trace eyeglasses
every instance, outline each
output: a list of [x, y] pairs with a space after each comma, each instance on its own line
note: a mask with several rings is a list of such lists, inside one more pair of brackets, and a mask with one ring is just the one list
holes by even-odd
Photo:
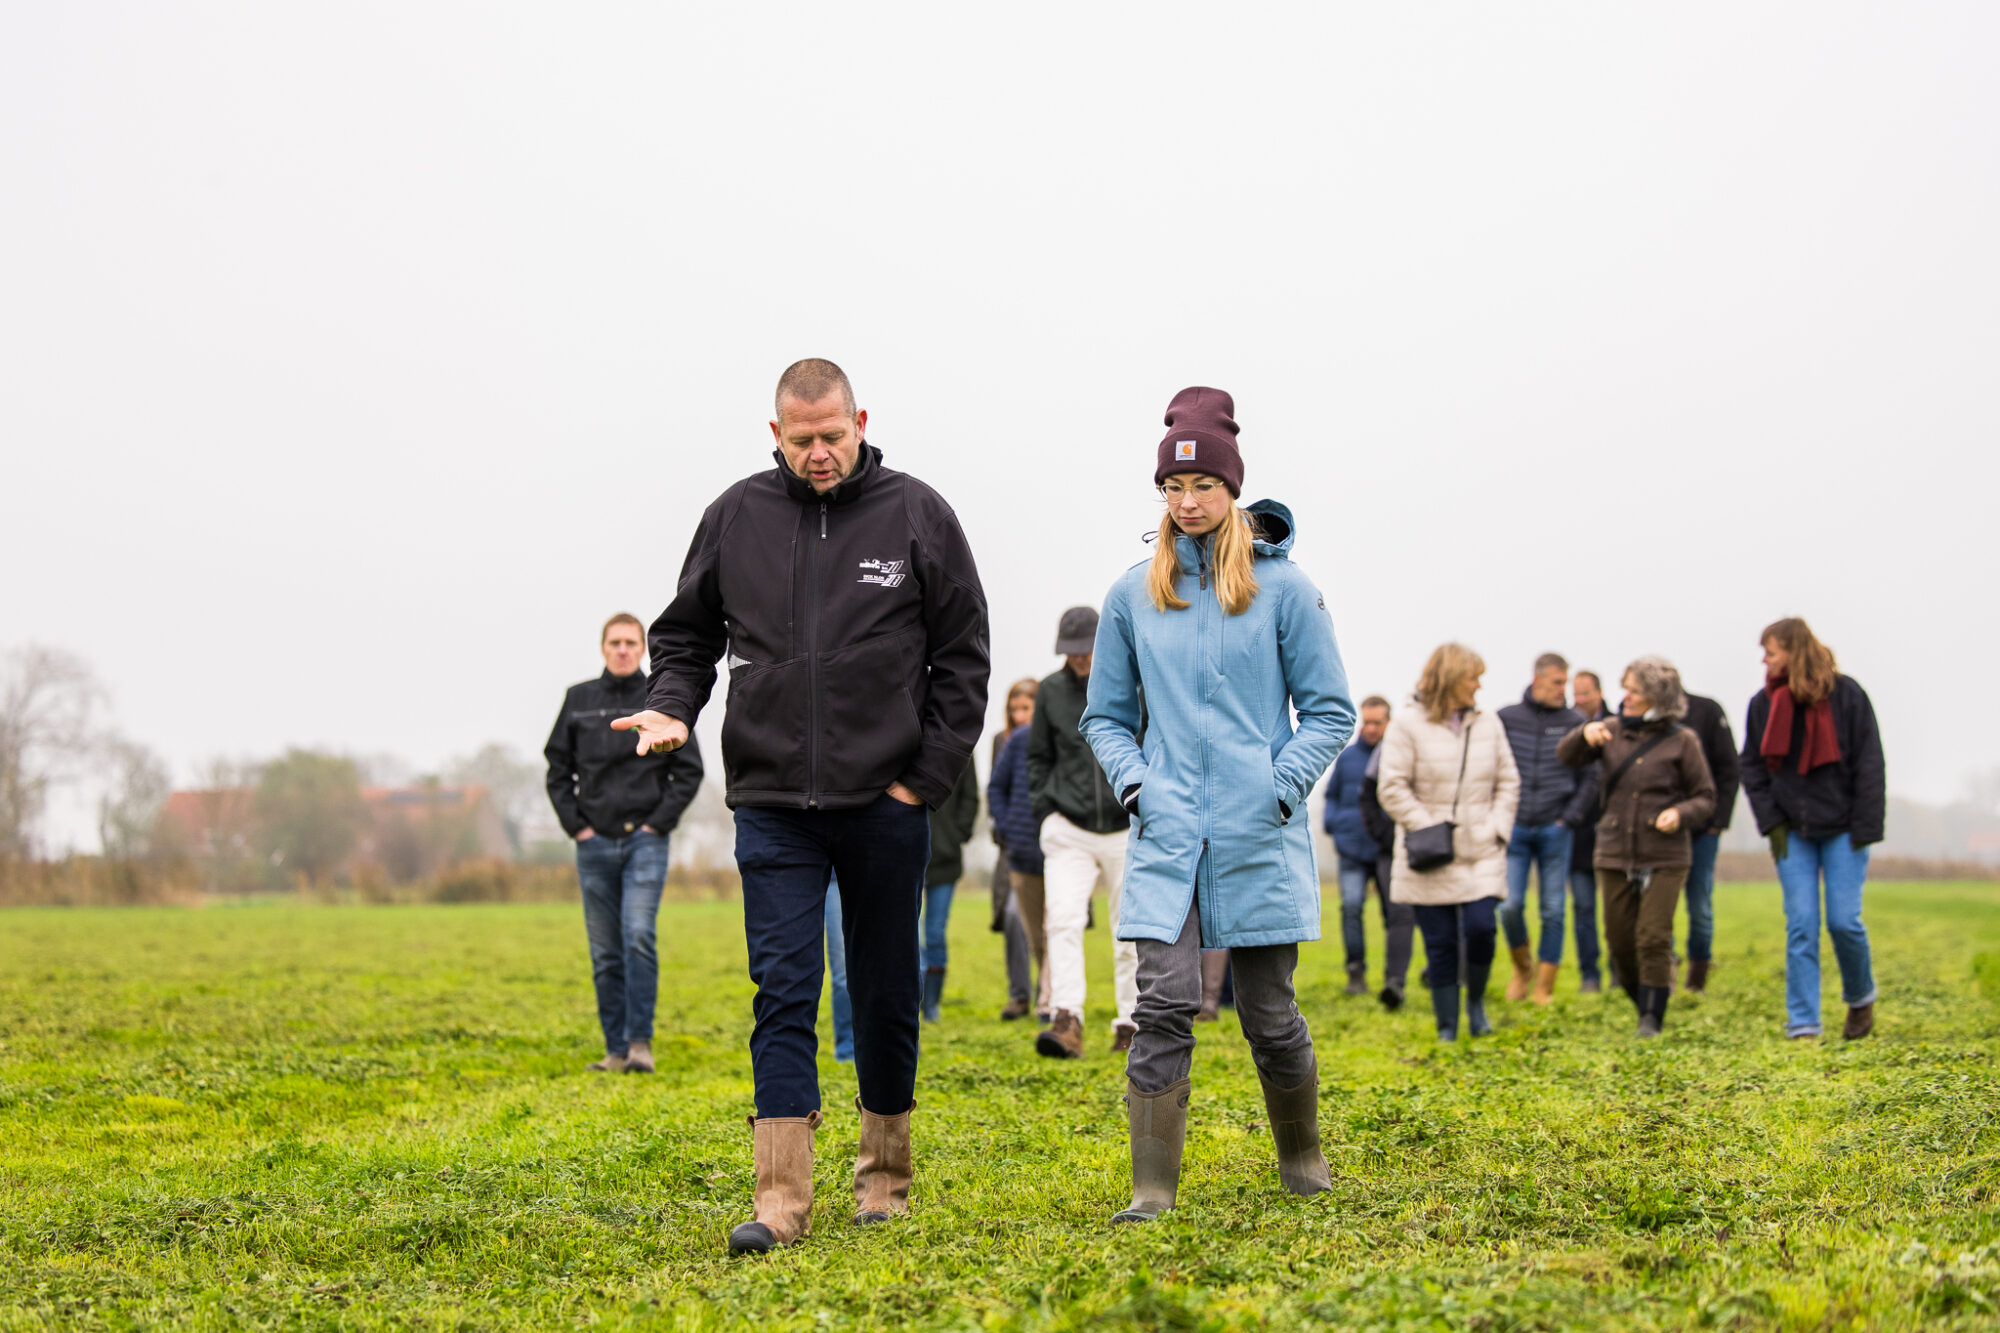
[[1220, 482], [1207, 480], [1199, 481], [1190, 486], [1171, 480], [1157, 488], [1162, 498], [1170, 504], [1179, 502], [1192, 492], [1198, 502], [1207, 502], [1215, 497], [1218, 492], [1226, 492], [1227, 488]]

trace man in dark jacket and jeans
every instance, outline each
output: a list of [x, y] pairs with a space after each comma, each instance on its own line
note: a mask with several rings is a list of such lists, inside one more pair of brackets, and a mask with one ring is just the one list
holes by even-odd
[[[1565, 908], [1571, 868], [1571, 830], [1587, 816], [1594, 790], [1578, 772], [1556, 760], [1556, 746], [1564, 736], [1587, 719], [1567, 705], [1568, 663], [1560, 654], [1545, 653], [1536, 660], [1533, 679], [1521, 702], [1498, 710], [1520, 775], [1520, 802], [1507, 846], [1508, 894], [1500, 914], [1515, 968], [1506, 993], [1511, 1001], [1528, 997], [1531, 983], [1535, 1002], [1549, 1004], [1562, 956]], [[1539, 875], [1541, 931], [1536, 966], [1531, 970], [1525, 911], [1531, 865]]]
[[921, 981], [917, 910], [930, 851], [926, 806], [944, 806], [961, 779], [983, 725], [989, 669], [986, 603], [974, 561], [954, 512], [932, 488], [883, 464], [844, 373], [829, 361], [805, 360], [786, 369], [776, 392], [776, 466], [733, 485], [703, 513], [673, 598], [649, 631], [654, 675], [645, 710], [618, 723], [639, 733], [639, 750], [681, 746], [712, 691], [717, 661], [727, 655], [731, 680], [722, 737], [727, 801], [735, 812], [750, 974], [757, 987], [753, 1033], [755, 1213], [730, 1235], [731, 1250], [757, 1253], [798, 1239], [810, 1218], [813, 1131], [821, 1120], [814, 1030], [824, 970], [820, 941], [828, 877], [838, 876], [853, 1013], [861, 1127], [855, 1180], [856, 1222], [874, 1223], [905, 1211], [911, 1178], [910, 1120], [917, 1067]]
[[1137, 999], [1137, 945], [1116, 937], [1130, 816], [1108, 783], [1095, 755], [1077, 728], [1085, 708], [1099, 615], [1094, 608], [1078, 605], [1061, 614], [1055, 648], [1066, 663], [1039, 683], [1025, 756], [1036, 836], [1044, 857], [1045, 934], [1050, 988], [1051, 1026], [1037, 1034], [1037, 1052], [1053, 1058], [1077, 1058], [1083, 1054], [1082, 1010], [1086, 994], [1083, 938], [1094, 888], [1103, 881], [1109, 898], [1117, 1010], [1112, 1051], [1127, 1051], [1137, 1029], [1131, 1014]]
[[649, 679], [641, 669], [643, 626], [634, 615], [620, 613], [604, 625], [599, 646], [607, 667], [599, 677], [570, 687], [545, 748], [548, 793], [563, 831], [574, 840], [605, 1056], [586, 1068], [594, 1072], [652, 1073], [655, 1067], [650, 1051], [658, 978], [656, 921], [669, 858], [669, 836], [699, 788], [704, 768], [695, 744], [664, 755], [637, 755], [610, 723], [643, 703]]
[[1688, 914], [1686, 988], [1692, 994], [1703, 994], [1712, 963], [1714, 922], [1713, 897], [1720, 838], [1730, 823], [1740, 788], [1739, 764], [1736, 744], [1722, 705], [1709, 697], [1686, 695], [1688, 711], [1681, 722], [1698, 737], [1716, 787], [1714, 813], [1705, 827], [1692, 830], [1692, 858], [1685, 895]]
[[1390, 1009], [1398, 1008], [1405, 988], [1415, 925], [1414, 908], [1390, 901], [1387, 864], [1394, 837], [1386, 848], [1373, 836], [1363, 809], [1363, 795], [1369, 766], [1392, 716], [1389, 702], [1380, 696], [1370, 696], [1359, 707], [1360, 724], [1355, 739], [1336, 759], [1325, 793], [1324, 826], [1335, 846], [1342, 910], [1342, 926], [1348, 976], [1347, 995], [1367, 994], [1364, 916], [1368, 887], [1373, 881], [1383, 913], [1386, 938], [1385, 986], [1379, 999]]

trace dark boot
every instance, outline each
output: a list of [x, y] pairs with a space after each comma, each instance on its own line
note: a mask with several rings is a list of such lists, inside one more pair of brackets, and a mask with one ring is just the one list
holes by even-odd
[[1350, 996], [1362, 996], [1368, 993], [1365, 972], [1365, 961], [1350, 961], [1347, 965], [1347, 982], [1344, 994]]
[[1202, 985], [1202, 1003], [1194, 1021], [1201, 1022], [1212, 1022], [1218, 1020], [1223, 982], [1228, 966], [1228, 955], [1225, 950], [1202, 951], [1200, 958], [1200, 969]]
[[1850, 1007], [1843, 1026], [1843, 1038], [1847, 1040], [1861, 1039], [1871, 1034], [1874, 1024], [1874, 1001], [1863, 1005]]
[[1455, 986], [1433, 986], [1430, 992], [1433, 1004], [1438, 1040], [1442, 1043], [1454, 1043], [1457, 1039], [1459, 988]]
[[945, 967], [931, 967], [924, 970], [921, 1017], [925, 1021], [936, 1023], [940, 1018], [940, 1009], [945, 977]]
[[1133, 1193], [1130, 1205], [1113, 1216], [1113, 1222], [1149, 1222], [1175, 1203], [1185, 1136], [1191, 1079], [1183, 1078], [1159, 1093], [1147, 1094], [1128, 1084], [1127, 1103], [1131, 1149]]
[[1686, 990], [1690, 995], [1704, 994], [1712, 962], [1706, 959], [1688, 961], [1685, 985]]
[[1281, 1090], [1259, 1072], [1266, 1108], [1278, 1154], [1281, 1181], [1288, 1192], [1297, 1195], [1310, 1195], [1331, 1190], [1330, 1173], [1322, 1153], [1317, 1118], [1317, 1061], [1299, 1086]]
[[856, 1208], [855, 1223], [867, 1226], [907, 1212], [912, 1173], [910, 1138], [910, 1115], [915, 1103], [897, 1116], [880, 1116], [863, 1108], [857, 1095], [855, 1103], [861, 1119], [861, 1133], [853, 1186]]
[[1492, 1029], [1484, 1008], [1484, 1002], [1491, 969], [1491, 962], [1484, 964], [1468, 963], [1467, 970], [1465, 1002], [1467, 1022], [1470, 1035], [1475, 1038], [1491, 1035]]
[[731, 1253], [762, 1253], [789, 1243], [808, 1233], [813, 1192], [813, 1135], [822, 1118], [817, 1109], [805, 1117], [771, 1118], [746, 1117], [752, 1128], [755, 1171], [753, 1219], [732, 1229], [729, 1240]]
[[1384, 1009], [1390, 1012], [1394, 1012], [1400, 1009], [1404, 1002], [1405, 994], [1403, 988], [1395, 985], [1385, 985], [1377, 997]]
[[1670, 989], [1663, 987], [1640, 987], [1638, 998], [1639, 1017], [1637, 1035], [1641, 1038], [1652, 1038], [1661, 1035]]

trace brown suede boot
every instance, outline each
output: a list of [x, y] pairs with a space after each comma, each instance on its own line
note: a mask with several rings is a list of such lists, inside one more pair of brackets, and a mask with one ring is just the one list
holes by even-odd
[[1532, 996], [1533, 1001], [1538, 1004], [1547, 1005], [1553, 1001], [1553, 992], [1560, 965], [1543, 962], [1537, 964], [1535, 981]]
[[1194, 1022], [1213, 1022], [1218, 1021], [1223, 983], [1228, 969], [1228, 953], [1223, 950], [1203, 951], [1200, 956], [1200, 970], [1202, 985], [1202, 1003]]
[[753, 1130], [753, 1150], [756, 1178], [752, 1220], [739, 1225], [730, 1233], [729, 1246], [732, 1253], [761, 1253], [790, 1243], [808, 1233], [813, 1192], [813, 1134], [823, 1118], [817, 1109], [805, 1117], [746, 1117]]
[[913, 1174], [910, 1139], [910, 1115], [915, 1103], [897, 1116], [881, 1116], [865, 1109], [857, 1096], [855, 1104], [861, 1119], [860, 1140], [853, 1185], [856, 1208], [855, 1223], [862, 1225], [881, 1223], [908, 1211], [908, 1196]]
[[1843, 1039], [1854, 1040], [1864, 1038], [1871, 1034], [1874, 1026], [1874, 1002], [1865, 1005], [1850, 1007], [1843, 1026]]
[[655, 1072], [655, 1064], [650, 1048], [650, 1042], [633, 1041], [629, 1048], [623, 1071], [628, 1074], [651, 1074]]
[[1514, 970], [1504, 994], [1509, 1001], [1519, 1001], [1527, 998], [1531, 989], [1533, 970], [1533, 960], [1529, 945], [1512, 946], [1509, 951]]
[[1149, 1222], [1174, 1205], [1185, 1139], [1191, 1079], [1183, 1078], [1160, 1092], [1147, 1095], [1129, 1084], [1126, 1096], [1131, 1149], [1133, 1192], [1130, 1205], [1113, 1216], [1113, 1222]]
[[600, 1073], [622, 1073], [626, 1066], [626, 1056], [622, 1054], [607, 1052], [602, 1059], [584, 1066], [587, 1072]]
[[1051, 1026], [1039, 1032], [1036, 1041], [1037, 1052], [1045, 1057], [1070, 1059], [1079, 1058], [1083, 1055], [1083, 1031], [1080, 1017], [1066, 1010], [1058, 1010], [1055, 1014]]
[[1321, 1149], [1317, 1112], [1317, 1068], [1316, 1061], [1304, 1081], [1291, 1089], [1279, 1089], [1259, 1071], [1268, 1117], [1277, 1150], [1281, 1180], [1287, 1190], [1294, 1195], [1310, 1195], [1331, 1190], [1330, 1173]]

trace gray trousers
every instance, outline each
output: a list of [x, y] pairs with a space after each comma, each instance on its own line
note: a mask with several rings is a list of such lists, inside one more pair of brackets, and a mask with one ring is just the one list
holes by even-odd
[[1031, 948], [1025, 928], [1016, 906], [1010, 901], [1004, 911], [1003, 924], [1006, 966], [1010, 999], [1025, 1004], [1032, 1002]]
[[[1192, 903], [1178, 938], [1172, 943], [1138, 940], [1138, 999], [1133, 1013], [1137, 1028], [1128, 1057], [1127, 1076], [1139, 1093], [1156, 1094], [1189, 1075], [1195, 1043], [1193, 1023], [1202, 1001], [1198, 900]], [[1315, 1062], [1311, 1033], [1296, 1005], [1293, 978], [1297, 960], [1297, 944], [1230, 949], [1237, 1015], [1258, 1070], [1275, 1086], [1289, 1089], [1304, 1083]]]

